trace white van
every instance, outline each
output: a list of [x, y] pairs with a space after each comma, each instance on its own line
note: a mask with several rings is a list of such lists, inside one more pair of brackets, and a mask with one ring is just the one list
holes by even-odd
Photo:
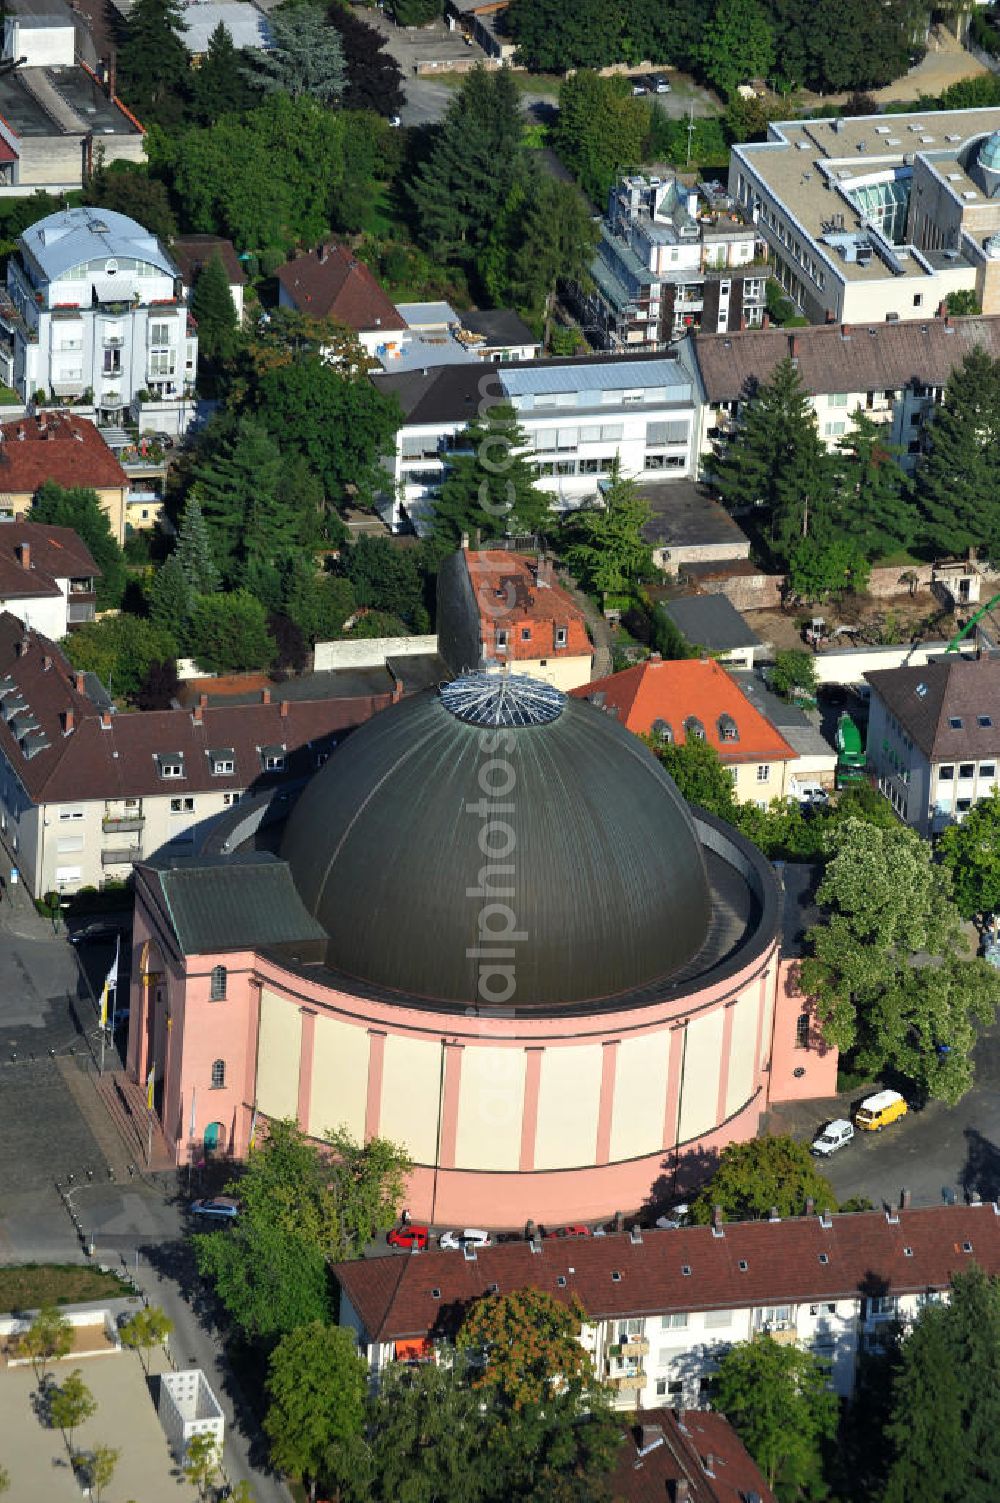
[[836, 1119], [828, 1124], [823, 1131], [811, 1144], [811, 1151], [814, 1155], [826, 1157], [834, 1153], [851, 1141], [854, 1136], [854, 1128], [850, 1121], [843, 1119]]

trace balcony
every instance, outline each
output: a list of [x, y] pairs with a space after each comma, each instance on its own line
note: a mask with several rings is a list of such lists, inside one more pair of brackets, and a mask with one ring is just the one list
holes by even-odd
[[622, 1342], [620, 1348], [622, 1357], [627, 1358], [646, 1356], [650, 1350], [650, 1344], [647, 1339], [640, 1337], [634, 1337]]
[[124, 347], [125, 341], [124, 337], [120, 335], [109, 335], [102, 338], [102, 347], [105, 349], [120, 349]]
[[141, 846], [135, 846], [104, 849], [101, 853], [101, 861], [102, 867], [125, 865], [141, 859], [142, 855]]
[[607, 1381], [613, 1390], [620, 1393], [625, 1392], [639, 1392], [646, 1386], [647, 1378], [644, 1370], [639, 1369], [628, 1373], [620, 1374], [609, 1374]]
[[124, 834], [129, 833], [139, 833], [144, 829], [145, 819], [142, 814], [105, 814], [102, 820], [102, 829], [104, 833]]
[[769, 1328], [765, 1326], [762, 1330], [779, 1346], [791, 1346], [797, 1344], [798, 1334], [794, 1327], [773, 1327]]
[[71, 626], [85, 624], [95, 619], [96, 609], [95, 600], [92, 598], [86, 601], [70, 600], [67, 611], [67, 624]]

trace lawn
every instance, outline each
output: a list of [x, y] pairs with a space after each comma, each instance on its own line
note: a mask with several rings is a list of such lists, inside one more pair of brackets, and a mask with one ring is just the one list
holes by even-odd
[[59, 1265], [25, 1264], [0, 1267], [0, 1311], [32, 1310], [41, 1306], [80, 1303], [106, 1298], [119, 1298], [132, 1291], [114, 1275], [86, 1265]]

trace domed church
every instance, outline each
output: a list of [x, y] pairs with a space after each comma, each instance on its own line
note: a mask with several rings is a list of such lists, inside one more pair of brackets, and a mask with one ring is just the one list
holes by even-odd
[[150, 1091], [168, 1152], [181, 1165], [212, 1150], [242, 1156], [270, 1118], [294, 1117], [311, 1137], [344, 1125], [358, 1140], [378, 1135], [403, 1143], [414, 1161], [407, 1204], [415, 1219], [494, 1226], [590, 1219], [637, 1207], [653, 1193], [681, 1191], [708, 1151], [754, 1134], [769, 1103], [790, 1095], [815, 1096], [830, 1090], [836, 1055], [819, 1047], [778, 951], [783, 897], [772, 866], [734, 828], [686, 804], [656, 758], [615, 720], [589, 703], [519, 676], [468, 674], [391, 706], [350, 735], [291, 802], [272, 791], [246, 798], [211, 828], [201, 853], [137, 866], [128, 1070], [133, 1081]]

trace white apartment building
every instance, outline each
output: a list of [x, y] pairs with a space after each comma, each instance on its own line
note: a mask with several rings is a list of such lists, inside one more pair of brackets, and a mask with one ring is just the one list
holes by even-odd
[[96, 608], [95, 582], [101, 572], [84, 543], [72, 529], [12, 520], [0, 523], [0, 613], [9, 612], [33, 631], [55, 639], [65, 638], [70, 629], [94, 619]]
[[155, 236], [124, 215], [91, 208], [73, 208], [47, 216], [25, 231], [8, 263], [6, 291], [0, 295], [0, 378], [13, 387], [24, 402], [70, 399], [81, 401], [104, 423], [119, 425], [130, 411], [142, 419], [143, 406], [156, 416], [150, 426], [169, 432], [183, 431], [197, 373], [197, 338], [178, 270]]
[[464, 363], [372, 377], [381, 390], [395, 395], [405, 415], [392, 452], [385, 462], [389, 480], [377, 509], [394, 532], [411, 523], [419, 532], [429, 527], [435, 497], [445, 474], [449, 452], [462, 446], [462, 436], [469, 423], [501, 403], [513, 408], [541, 488], [551, 493], [556, 510], [571, 510], [596, 493], [600, 479], [608, 475], [617, 459], [624, 477], [689, 476], [697, 468], [695, 392], [690, 372], [669, 354], [646, 354], [505, 362], [495, 365]]
[[679, 345], [679, 360], [691, 374], [699, 395], [697, 443], [701, 454], [708, 456], [724, 445], [734, 430], [744, 405], [759, 386], [771, 380], [780, 361], [791, 358], [814, 411], [819, 435], [831, 451], [852, 428], [857, 410], [884, 426], [886, 442], [899, 450], [899, 464], [911, 473], [918, 461], [927, 419], [941, 401], [950, 376], [970, 352], [981, 347], [994, 359], [1000, 358], [1000, 316], [934, 317], [919, 321], [849, 325], [828, 324], [790, 330], [770, 328], [723, 335], [697, 335]]
[[704, 184], [688, 189], [673, 176], [628, 176], [613, 186], [591, 270], [593, 290], [585, 302], [588, 331], [610, 351], [662, 348], [691, 330], [721, 331], [761, 325], [763, 317], [767, 271], [765, 247], [753, 225], [719, 184]]
[[866, 757], [880, 787], [902, 819], [924, 835], [932, 835], [962, 818], [981, 798], [988, 797], [1000, 783], [1000, 661], [990, 656], [965, 657], [957, 653], [941, 656], [919, 667], [903, 667], [865, 673], [871, 693]]
[[766, 1332], [777, 1342], [803, 1346], [829, 1362], [832, 1387], [844, 1397], [853, 1390], [858, 1352], [880, 1347], [890, 1326], [911, 1321], [925, 1304], [947, 1298], [952, 1277], [977, 1262], [989, 1274], [1000, 1272], [1000, 1205], [971, 1204], [769, 1220], [594, 1236], [536, 1239], [477, 1250], [398, 1254], [395, 1277], [388, 1277], [383, 1259], [336, 1265], [334, 1272], [341, 1290], [340, 1323], [352, 1329], [375, 1377], [392, 1361], [445, 1360], [465, 1310], [473, 1301], [533, 1286], [563, 1302], [578, 1297], [588, 1315], [580, 1339], [592, 1355], [597, 1376], [610, 1385], [621, 1408], [688, 1407], [705, 1402], [719, 1356], [729, 1346]]
[[1000, 201], [994, 196], [1000, 172], [1000, 107], [771, 123], [766, 141], [732, 148], [728, 189], [763, 237], [782, 287], [810, 322], [861, 323], [924, 319], [933, 316], [951, 292], [972, 291], [984, 313], [1000, 312]]
[[358, 698], [323, 698], [274, 701], [266, 689], [257, 703], [207, 706], [202, 698], [193, 708], [117, 714], [101, 685], [89, 674], [75, 673], [57, 646], [9, 613], [0, 615], [0, 847], [8, 867], [15, 867], [33, 897], [126, 879], [134, 863], [158, 854], [191, 855], [209, 823], [248, 793], [263, 792], [277, 784], [303, 781], [316, 771], [340, 736], [392, 702], [392, 693]]

